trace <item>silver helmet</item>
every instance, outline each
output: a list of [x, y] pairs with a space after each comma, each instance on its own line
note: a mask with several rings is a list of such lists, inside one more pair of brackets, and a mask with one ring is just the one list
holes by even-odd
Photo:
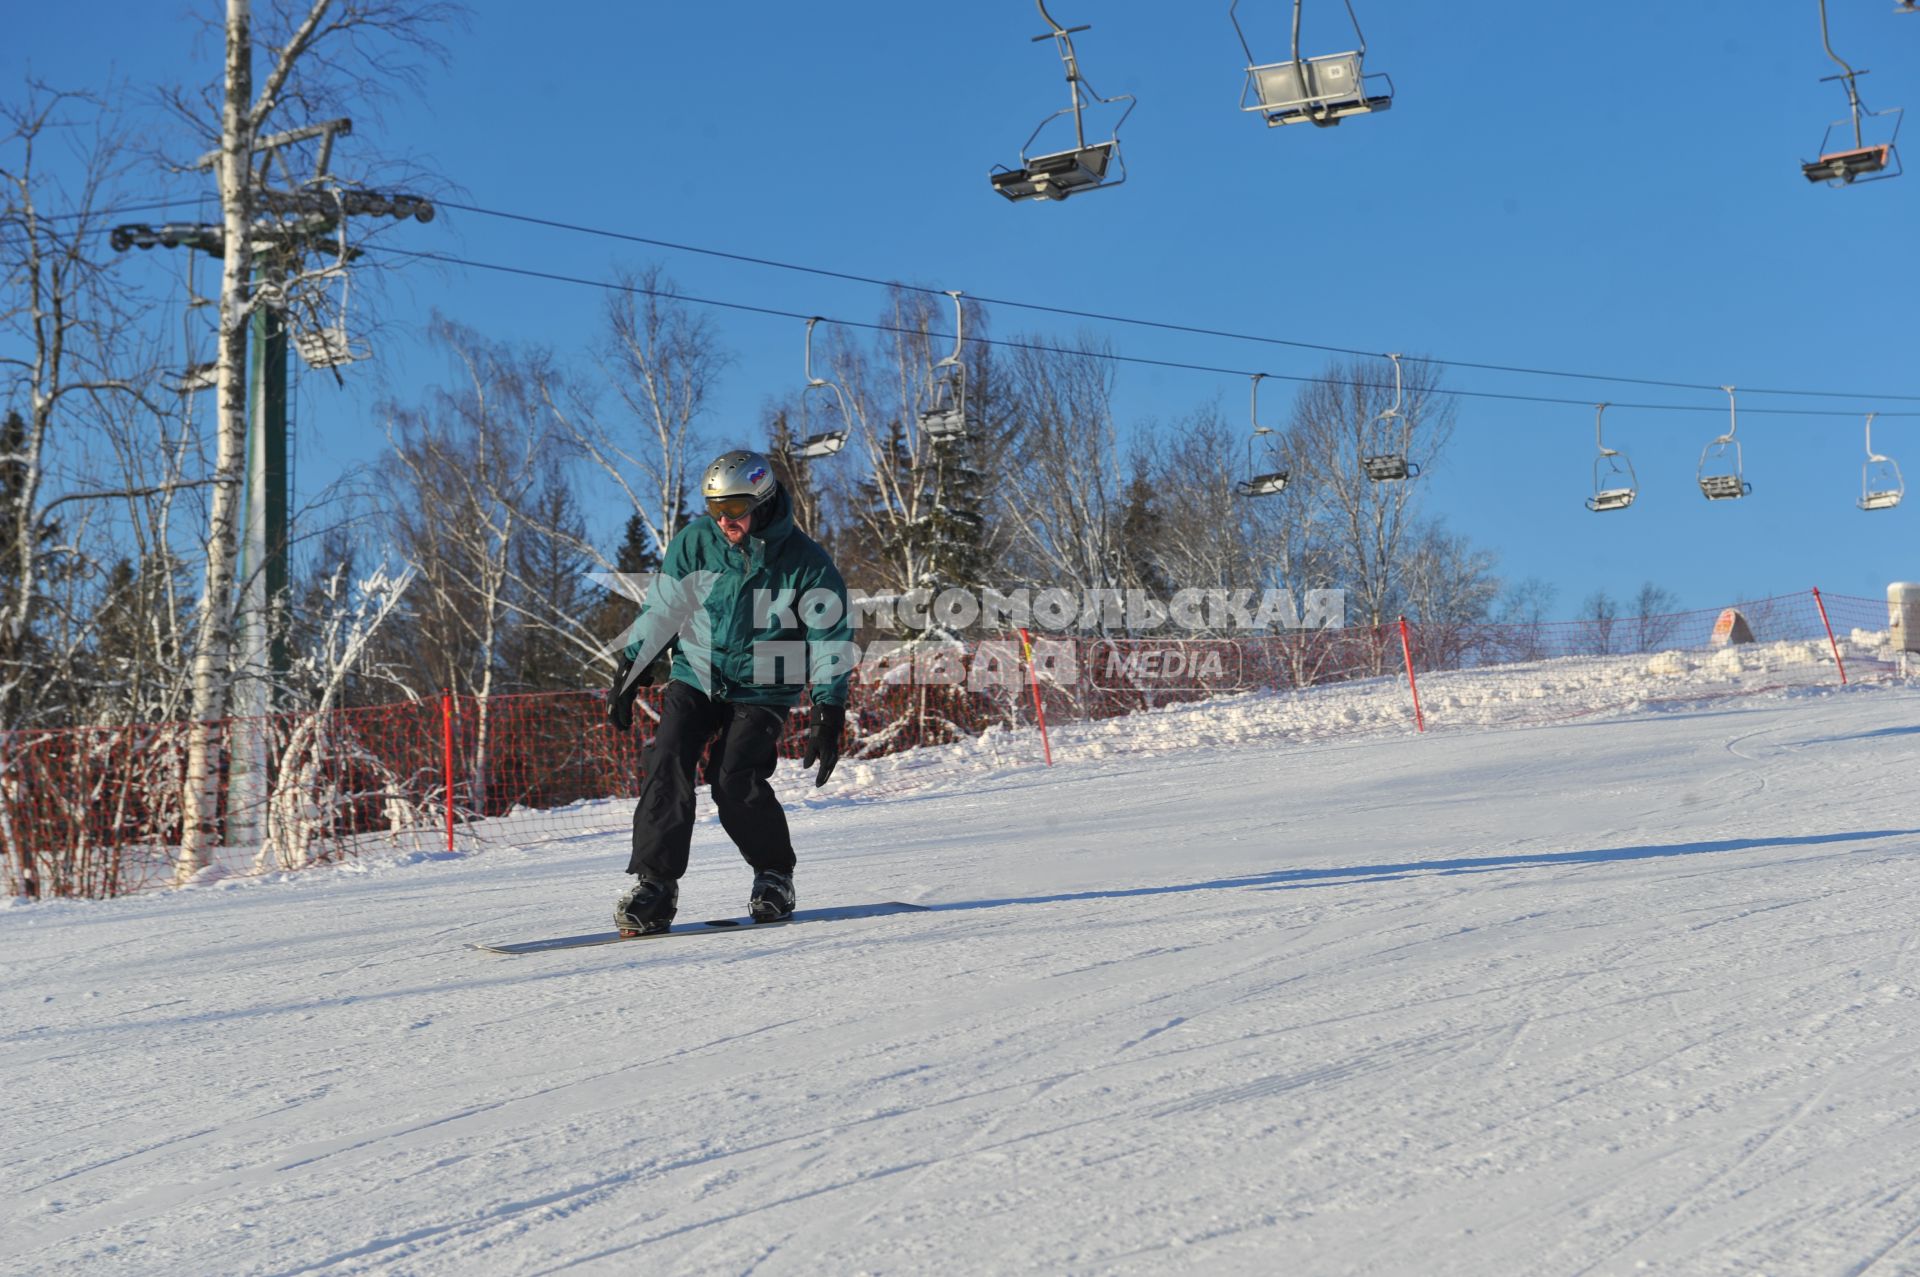
[[779, 488], [770, 463], [763, 454], [749, 450], [739, 449], [724, 453], [713, 461], [704, 474], [701, 491], [710, 513], [739, 517], [760, 507], [773, 498]]

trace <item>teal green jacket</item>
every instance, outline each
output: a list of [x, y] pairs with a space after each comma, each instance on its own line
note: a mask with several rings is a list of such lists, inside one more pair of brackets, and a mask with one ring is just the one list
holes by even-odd
[[793, 522], [791, 500], [783, 488], [777, 492], [763, 526], [734, 547], [711, 517], [700, 515], [674, 536], [629, 637], [625, 653], [641, 669], [671, 643], [673, 654], [670, 677], [720, 700], [791, 708], [807, 686], [813, 703], [845, 705], [855, 652], [845, 583], [828, 554]]

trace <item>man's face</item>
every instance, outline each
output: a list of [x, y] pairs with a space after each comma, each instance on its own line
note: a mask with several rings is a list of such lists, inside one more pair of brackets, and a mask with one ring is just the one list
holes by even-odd
[[715, 520], [731, 545], [738, 545], [748, 536], [751, 519], [751, 512], [735, 517], [715, 514]]

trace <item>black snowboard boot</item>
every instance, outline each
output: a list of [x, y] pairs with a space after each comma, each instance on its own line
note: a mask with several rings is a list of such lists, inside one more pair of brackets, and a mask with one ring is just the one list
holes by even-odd
[[667, 932], [677, 909], [677, 883], [640, 877], [632, 888], [622, 895], [616, 905], [615, 916], [616, 926], [623, 938]]
[[796, 894], [791, 874], [764, 869], [755, 875], [749, 905], [751, 915], [757, 923], [778, 922], [791, 918], [796, 904]]

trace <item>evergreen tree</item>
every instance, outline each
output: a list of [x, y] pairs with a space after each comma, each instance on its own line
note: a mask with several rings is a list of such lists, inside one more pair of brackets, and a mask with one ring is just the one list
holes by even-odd
[[581, 549], [585, 532], [574, 495], [563, 476], [556, 471], [548, 476], [532, 504], [530, 527], [518, 537], [513, 548], [514, 602], [518, 613], [503, 651], [512, 680], [522, 689], [531, 691], [572, 690], [582, 685], [580, 652], [572, 638], [575, 623], [589, 617], [596, 604], [586, 579], [587, 564]]
[[[661, 564], [646, 520], [637, 512], [629, 516], [625, 525], [623, 538], [614, 555], [615, 570], [622, 575], [649, 575], [659, 571]], [[614, 644], [631, 624], [638, 613], [639, 602], [620, 590], [610, 589], [604, 593], [591, 614], [590, 629], [592, 634], [607, 644]], [[678, 517], [683, 520], [691, 517], [683, 506]]]
[[981, 471], [974, 464], [974, 433], [970, 417], [967, 434], [933, 443], [920, 471], [922, 484], [930, 491], [928, 561], [926, 577], [935, 590], [957, 587], [976, 590], [984, 584], [989, 558], [986, 548], [983, 482]]
[[1141, 453], [1135, 455], [1133, 473], [1123, 492], [1119, 527], [1118, 546], [1122, 559], [1120, 576], [1124, 587], [1145, 590], [1163, 601], [1173, 592], [1160, 563], [1159, 551], [1165, 532], [1165, 517], [1159, 505], [1159, 487], [1152, 477], [1150, 456]]

